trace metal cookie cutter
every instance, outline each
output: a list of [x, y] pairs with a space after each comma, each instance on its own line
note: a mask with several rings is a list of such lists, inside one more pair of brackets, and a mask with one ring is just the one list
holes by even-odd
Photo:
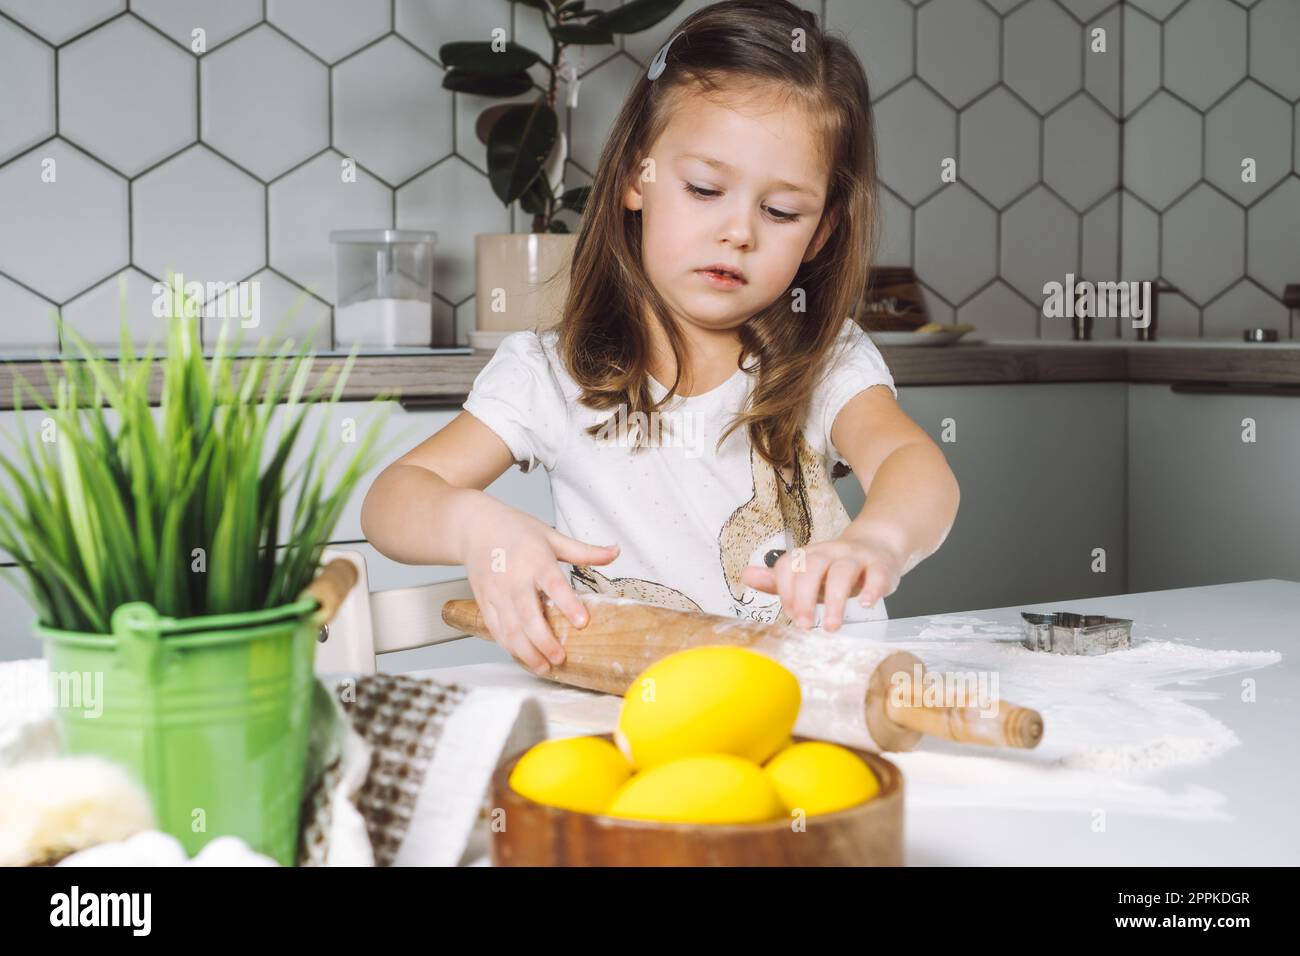
[[1043, 613], [1021, 612], [1025, 636], [1022, 643], [1029, 649], [1059, 654], [1094, 656], [1131, 647], [1132, 620], [1068, 612]]

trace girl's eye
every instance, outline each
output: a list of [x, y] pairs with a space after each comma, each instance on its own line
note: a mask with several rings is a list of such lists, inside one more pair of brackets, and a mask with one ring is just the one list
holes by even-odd
[[[707, 199], [720, 195], [722, 191], [699, 186], [684, 180], [683, 185], [686, 191], [695, 196]], [[795, 222], [800, 219], [800, 214], [786, 212], [770, 207], [764, 207], [767, 213], [776, 221], [782, 223]]]
[[687, 192], [697, 196], [708, 198], [716, 196], [720, 194], [720, 190], [713, 190], [697, 186], [689, 182], [685, 182], [684, 186]]

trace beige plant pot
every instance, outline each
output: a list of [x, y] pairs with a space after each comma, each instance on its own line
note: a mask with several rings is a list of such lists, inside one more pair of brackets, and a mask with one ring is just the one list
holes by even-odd
[[570, 266], [577, 236], [563, 233], [512, 233], [508, 234], [480, 234], [476, 236], [476, 326], [480, 332], [509, 332], [551, 326], [559, 322], [568, 290]]

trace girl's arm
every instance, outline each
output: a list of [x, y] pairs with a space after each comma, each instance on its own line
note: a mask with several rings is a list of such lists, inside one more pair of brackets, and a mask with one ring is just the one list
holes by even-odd
[[538, 675], [563, 662], [565, 653], [542, 612], [539, 592], [547, 594], [576, 627], [585, 626], [587, 611], [569, 584], [558, 561], [590, 565], [607, 564], [615, 559], [619, 549], [586, 544], [562, 535], [539, 520], [487, 495], [484, 489], [514, 463], [513, 453], [493, 430], [466, 411], [380, 473], [369, 490], [362, 506], [361, 525], [367, 540], [388, 558], [407, 564], [463, 565], [472, 591], [493, 639]]
[[[903, 412], [887, 388], [873, 387], [861, 392], [844, 406], [832, 427], [832, 440], [836, 448], [843, 452], [867, 495], [863, 508], [841, 536], [870, 540], [894, 550], [902, 559], [901, 576], [939, 549], [954, 523], [960, 499], [959, 485], [941, 450], [925, 432]], [[888, 595], [868, 592], [869, 604]]]
[[444, 427], [388, 466], [375, 480], [364, 499], [361, 515], [362, 530], [369, 543], [390, 559], [411, 565], [463, 565], [466, 532], [477, 524], [485, 510], [499, 504], [483, 490], [514, 464], [510, 451], [489, 428], [464, 411]]

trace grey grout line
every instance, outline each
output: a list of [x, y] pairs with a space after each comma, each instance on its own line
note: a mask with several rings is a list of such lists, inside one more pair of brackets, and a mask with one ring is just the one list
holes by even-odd
[[52, 52], [52, 60], [54, 77], [53, 84], [54, 128], [54, 135], [59, 136], [61, 127], [59, 50], [55, 47]]

